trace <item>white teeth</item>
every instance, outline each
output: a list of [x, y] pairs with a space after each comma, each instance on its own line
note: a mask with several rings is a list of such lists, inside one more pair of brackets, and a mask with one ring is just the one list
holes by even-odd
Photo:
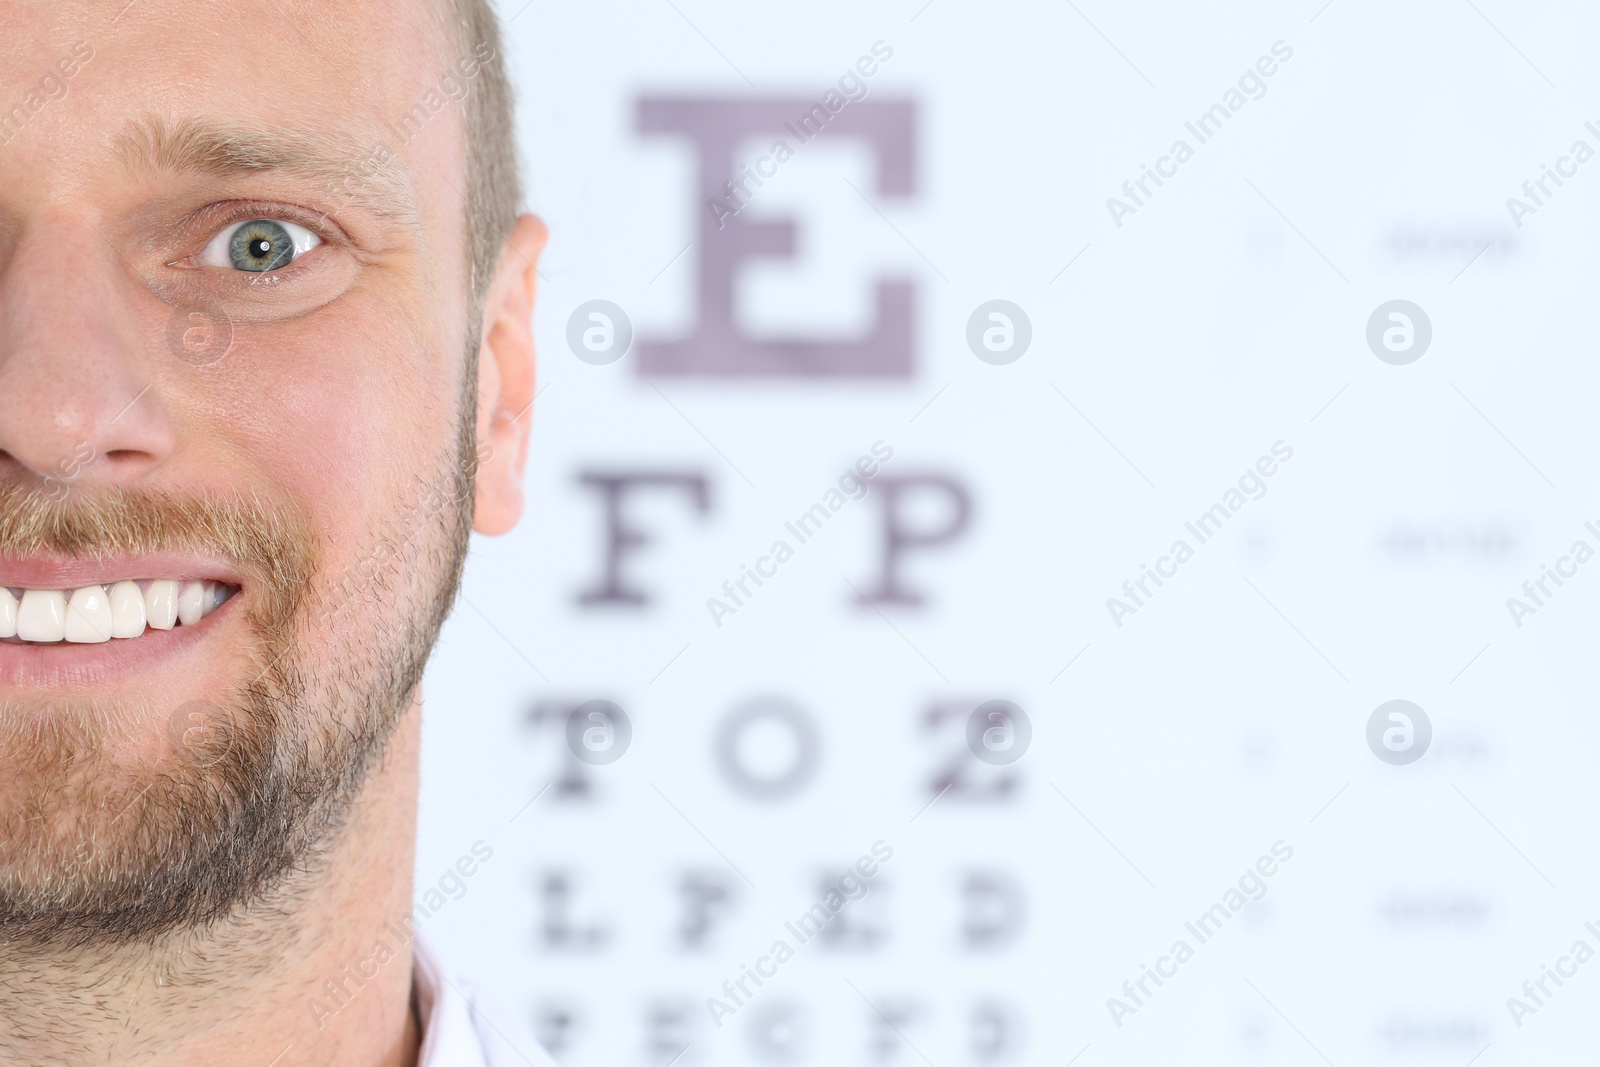
[[111, 618], [111, 636], [117, 638], [131, 638], [140, 636], [145, 630], [147, 619], [145, 597], [135, 582], [124, 580], [113, 585], [109, 595]]
[[178, 620], [178, 602], [179, 584], [176, 580], [162, 579], [152, 581], [144, 594], [145, 607], [148, 625], [153, 628], [163, 630], [171, 630]]
[[64, 631], [65, 640], [71, 643], [103, 643], [111, 640], [112, 616], [108, 595], [100, 585], [81, 587], [73, 592], [67, 604]]
[[158, 579], [146, 581], [123, 580], [104, 585], [89, 585], [72, 590], [18, 589], [0, 586], [0, 641], [8, 642], [92, 644], [139, 637], [149, 628], [168, 630], [179, 624], [192, 627], [217, 610], [237, 591], [236, 587], [214, 581]]
[[17, 636], [24, 641], [45, 642], [61, 642], [65, 635], [66, 597], [61, 591], [28, 589], [24, 591], [19, 607], [17, 625]]
[[186, 626], [196, 625], [204, 616], [205, 583], [201, 581], [187, 581], [182, 584], [177, 600], [177, 609], [179, 621]]

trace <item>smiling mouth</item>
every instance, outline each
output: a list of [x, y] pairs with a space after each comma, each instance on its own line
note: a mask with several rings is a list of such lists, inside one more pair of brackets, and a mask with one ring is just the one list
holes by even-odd
[[70, 589], [0, 587], [0, 643], [23, 644], [93, 644], [140, 637], [149, 631], [195, 626], [239, 591], [238, 585], [209, 580], [152, 579], [87, 585]]

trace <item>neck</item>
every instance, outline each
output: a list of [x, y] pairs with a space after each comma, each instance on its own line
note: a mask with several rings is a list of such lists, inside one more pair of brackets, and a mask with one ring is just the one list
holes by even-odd
[[293, 875], [280, 890], [236, 920], [150, 946], [78, 949], [49, 957], [0, 955], [0, 1062], [34, 1064], [137, 1063], [145, 1067], [247, 1063], [275, 1067], [333, 1064], [350, 1067], [414, 1067], [421, 1035], [412, 1012], [411, 902], [418, 781], [419, 702], [414, 699], [338, 838], [314, 869]]

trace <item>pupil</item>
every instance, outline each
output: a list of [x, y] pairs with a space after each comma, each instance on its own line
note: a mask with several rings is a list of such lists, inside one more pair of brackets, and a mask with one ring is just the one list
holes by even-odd
[[249, 248], [252, 255], [257, 258], [265, 258], [271, 253], [271, 242], [263, 238], [258, 238], [250, 243]]

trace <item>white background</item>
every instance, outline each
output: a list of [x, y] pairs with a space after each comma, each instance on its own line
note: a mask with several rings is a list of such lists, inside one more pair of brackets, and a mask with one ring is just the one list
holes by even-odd
[[[1505, 603], [1600, 518], [1593, 454], [1595, 233], [1600, 161], [1590, 162], [1518, 229], [1505, 204], [1600, 119], [1595, 13], [1581, 6], [1467, 2], [1193, 5], [921, 1], [513, 3], [504, 6], [530, 205], [551, 227], [536, 321], [541, 357], [524, 523], [508, 538], [475, 542], [465, 587], [428, 677], [419, 893], [481, 838], [495, 855], [423, 932], [574, 1065], [741, 1062], [1124, 1064], [1586, 1063], [1597, 1043], [1600, 963], [1588, 964], [1518, 1029], [1505, 1004], [1600, 919], [1593, 811], [1595, 641], [1600, 563], [1588, 565], [1518, 629]], [[671, 337], [690, 327], [697, 300], [696, 205], [690, 142], [636, 131], [637, 99], [667, 93], [818, 98], [879, 39], [893, 48], [868, 97], [917, 102], [916, 195], [865, 204], [875, 161], [864, 144], [819, 144], [788, 163], [747, 210], [798, 224], [797, 258], [747, 265], [737, 299], [751, 333], [828, 336], [864, 328], [877, 278], [910, 277], [918, 286], [914, 375], [889, 381], [646, 379], [633, 360], [591, 367], [566, 348], [568, 315], [596, 297], [625, 307], [640, 335]], [[883, 516], [876, 496], [852, 503], [719, 630], [704, 604], [878, 439], [895, 449], [886, 473], [948, 475], [967, 485], [975, 511], [963, 539], [907, 563], [926, 609], [860, 610], [851, 598], [876, 580]], [[716, 767], [714, 736], [735, 705], [766, 693], [789, 699], [817, 723], [823, 745], [816, 777], [787, 801], [752, 802]], [[878, 838], [896, 852], [845, 917], [883, 933], [862, 952], [810, 944], [719, 1030], [704, 1004]], [[703, 472], [712, 494], [704, 517], [674, 493], [640, 495], [629, 509], [654, 538], [627, 566], [655, 601], [646, 610], [583, 610], [574, 597], [601, 574], [605, 532], [598, 495], [577, 484], [580, 469]], [[925, 730], [931, 703], [1013, 699], [1035, 731], [1009, 801], [930, 800], [934, 774], [963, 750], [959, 728]], [[525, 723], [535, 702], [613, 699], [632, 718], [632, 748], [592, 777], [592, 802], [538, 794], [562, 769], [561, 734]], [[1105, 604], [1280, 439], [1295, 456], [1139, 613], [1115, 627]], [[1295, 850], [1268, 888], [1119, 1028], [1106, 1005], [1279, 839]], [[1003, 874], [1026, 900], [1012, 941], [984, 952], [964, 945], [962, 882], [972, 870]], [[1381, 363], [1365, 344], [1367, 316], [1396, 297], [1417, 302], [1433, 322], [1432, 347], [1408, 367]], [[964, 341], [968, 315], [996, 297], [1016, 302], [1032, 320], [1032, 347], [1008, 367], [981, 363]], [[1425, 708], [1435, 737], [1420, 762], [1391, 768], [1366, 747], [1367, 717], [1394, 697]], [[1203, 146], [1183, 130], [1279, 40], [1294, 56]], [[1197, 154], [1119, 229], [1105, 201], [1182, 136]], [[734, 894], [699, 951], [682, 947], [683, 876], [724, 878]], [[556, 871], [570, 883], [573, 925], [605, 931], [593, 950], [553, 950], [540, 886]], [[1000, 1058], [984, 1059], [973, 1013], [989, 1003], [1008, 1021]], [[748, 754], [753, 767], [785, 762], [782, 736]]]

